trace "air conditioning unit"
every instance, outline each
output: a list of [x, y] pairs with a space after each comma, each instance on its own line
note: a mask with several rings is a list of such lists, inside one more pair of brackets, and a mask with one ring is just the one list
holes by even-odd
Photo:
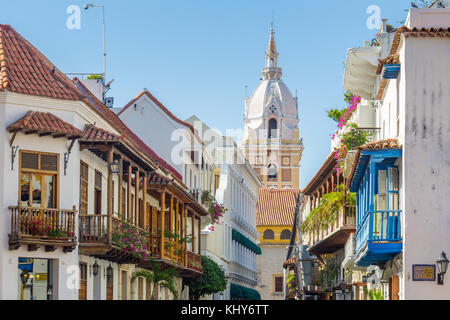
[[108, 108], [112, 108], [114, 103], [114, 98], [112, 97], [106, 97], [105, 99], [105, 103], [104, 103]]

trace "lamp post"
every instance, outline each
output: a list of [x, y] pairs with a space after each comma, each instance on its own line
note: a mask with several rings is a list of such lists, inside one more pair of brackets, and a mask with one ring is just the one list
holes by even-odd
[[444, 283], [444, 276], [447, 271], [449, 261], [446, 256], [446, 253], [443, 251], [437, 261], [438, 277], [438, 285], [443, 285]]
[[[97, 7], [102, 8], [102, 12], [103, 32], [103, 48], [104, 54], [103, 52], [104, 58], [103, 79], [105, 86], [106, 86], [106, 56], [107, 56], [106, 51], [106, 46], [105, 27], [105, 18], [104, 5], [86, 4], [84, 6], [85, 11], [92, 7]], [[104, 92], [103, 94], [103, 102], [104, 100]]]

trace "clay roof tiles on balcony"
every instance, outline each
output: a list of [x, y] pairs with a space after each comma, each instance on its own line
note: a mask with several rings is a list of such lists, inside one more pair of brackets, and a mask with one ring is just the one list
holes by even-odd
[[41, 135], [51, 135], [54, 137], [66, 137], [69, 139], [75, 139], [82, 136], [83, 132], [72, 125], [68, 123], [51, 113], [39, 112], [29, 110], [26, 115], [7, 127], [8, 132], [16, 132], [20, 131], [28, 134], [33, 133]]
[[108, 131], [94, 126], [94, 125], [89, 124], [87, 125], [86, 125], [83, 132], [83, 136], [81, 137], [80, 142], [104, 142], [109, 143], [107, 142], [114, 143], [119, 142], [121, 141], [121, 137], [112, 133]]
[[359, 147], [356, 149], [356, 153], [353, 161], [350, 175], [348, 180], [347, 181], [347, 185], [350, 185], [353, 179], [361, 154], [361, 151], [374, 150], [397, 149], [401, 149], [401, 146], [396, 139], [385, 139], [387, 140], [382, 140], [368, 143]]

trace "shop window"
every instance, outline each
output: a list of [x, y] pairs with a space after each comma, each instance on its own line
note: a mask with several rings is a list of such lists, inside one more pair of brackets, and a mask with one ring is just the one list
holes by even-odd
[[46, 259], [24, 258], [18, 258], [18, 300], [54, 300], [53, 267], [53, 260]]

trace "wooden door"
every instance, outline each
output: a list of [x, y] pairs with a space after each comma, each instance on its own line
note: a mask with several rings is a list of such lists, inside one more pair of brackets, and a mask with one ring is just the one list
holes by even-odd
[[113, 280], [114, 276], [112, 274], [111, 277], [107, 279], [106, 288], [106, 300], [113, 300]]
[[79, 300], [87, 300], [87, 264], [85, 263], [81, 263], [79, 264], [80, 270], [80, 275], [79, 294]]
[[141, 276], [138, 280], [138, 300], [143, 300], [143, 280], [144, 280]]
[[399, 297], [399, 278], [398, 276], [394, 276], [389, 279], [389, 300], [400, 300]]

